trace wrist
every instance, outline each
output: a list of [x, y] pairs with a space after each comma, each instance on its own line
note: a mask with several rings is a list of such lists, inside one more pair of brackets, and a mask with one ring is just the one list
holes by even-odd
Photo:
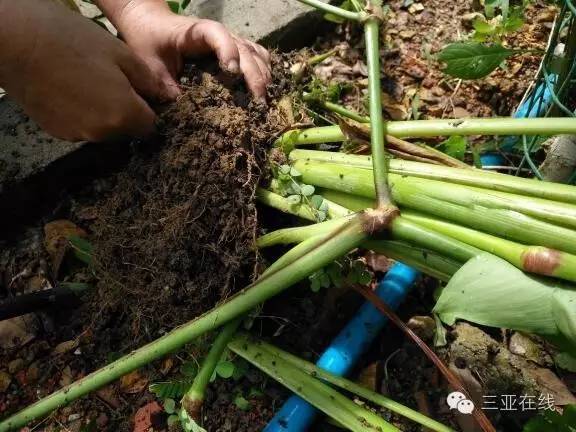
[[122, 1], [114, 0], [100, 0], [98, 3], [104, 13], [121, 34], [126, 37], [137, 27], [144, 26], [151, 18], [158, 19], [173, 14], [165, 0], [126, 0]]

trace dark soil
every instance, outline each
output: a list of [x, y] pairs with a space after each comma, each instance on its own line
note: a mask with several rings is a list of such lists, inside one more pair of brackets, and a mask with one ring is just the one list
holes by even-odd
[[275, 127], [268, 124], [268, 108], [251, 103], [245, 94], [225, 88], [209, 74], [197, 70], [190, 79], [188, 91], [163, 116], [166, 141], [160, 152], [134, 158], [126, 170], [118, 175], [115, 186], [105, 199], [95, 205], [93, 209], [96, 219], [91, 226], [98, 280], [97, 306], [123, 309], [132, 325], [133, 337], [143, 337], [140, 321], [146, 321], [147, 332], [165, 326], [170, 328], [202, 313], [247, 283], [256, 272], [256, 255], [253, 247], [257, 224], [254, 194], [265, 163], [265, 148]]

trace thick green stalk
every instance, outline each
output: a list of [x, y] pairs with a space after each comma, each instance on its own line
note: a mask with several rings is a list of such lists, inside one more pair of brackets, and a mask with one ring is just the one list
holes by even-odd
[[388, 257], [401, 262], [414, 268], [421, 272], [447, 283], [450, 279], [463, 264], [463, 263], [446, 257], [434, 251], [413, 246], [403, 242], [397, 241], [375, 240], [368, 240], [363, 243], [362, 247], [387, 256]]
[[354, 12], [342, 9], [320, 0], [299, 0], [300, 2], [313, 7], [317, 9], [340, 17], [346, 19], [356, 21], [362, 21], [366, 15], [364, 13]]
[[[387, 122], [385, 133], [398, 138], [419, 137], [458, 136], [485, 135], [547, 135], [576, 134], [576, 122], [571, 118], [492, 118], [470, 119], [442, 119]], [[297, 145], [313, 144], [331, 142], [341, 142], [347, 139], [338, 125], [288, 131], [278, 139], [277, 146], [289, 142], [292, 146]], [[312, 142], [309, 137], [315, 137]]]
[[[396, 159], [391, 159], [390, 164], [390, 172], [399, 175], [424, 178], [471, 186], [498, 191], [562, 202], [576, 204], [576, 187], [567, 185], [546, 182], [479, 170], [467, 170]], [[371, 156], [352, 155], [336, 152], [329, 152], [297, 149], [290, 153], [290, 160], [323, 161], [369, 169], [372, 165]]]
[[204, 401], [206, 389], [215, 370], [228, 344], [237, 331], [239, 326], [243, 318], [237, 318], [224, 325], [215, 340], [203, 362], [202, 365], [191, 386], [182, 399], [181, 404], [191, 418], [198, 424], [201, 416], [201, 409]]
[[554, 277], [574, 282], [576, 281], [576, 256], [542, 247], [536, 246], [528, 246], [517, 243], [471, 229], [410, 212], [406, 212], [402, 215], [405, 219], [424, 227], [454, 238], [500, 257], [506, 260], [523, 271]]
[[54, 410], [106, 385], [126, 374], [166, 355], [178, 349], [200, 336], [248, 312], [261, 303], [274, 296], [357, 247], [366, 238], [365, 227], [367, 215], [360, 214], [335, 232], [318, 238], [312, 248], [304, 250], [300, 256], [293, 256], [289, 264], [282, 268], [268, 273], [221, 305], [194, 320], [175, 329], [161, 338], [139, 349], [101, 369], [62, 389], [40, 400], [0, 423], [0, 432], [10, 431], [25, 426], [28, 422], [48, 414]]
[[281, 357], [263, 349], [261, 342], [253, 342], [248, 336], [240, 336], [228, 344], [230, 349], [269, 375], [277, 381], [328, 415], [349, 430], [360, 432], [378, 431], [385, 432], [401, 432], [396, 428], [372, 412], [350, 400], [325, 383], [315, 378]]
[[384, 208], [392, 203], [390, 192], [388, 186], [388, 163], [385, 150], [385, 141], [384, 122], [382, 118], [382, 103], [380, 70], [379, 35], [379, 18], [372, 15], [364, 24], [366, 52], [369, 86], [369, 110], [371, 119], [370, 124], [371, 133], [370, 131], [371, 149], [374, 177], [373, 181], [375, 185], [376, 196], [378, 207]]
[[248, 335], [238, 335], [229, 345], [230, 349], [241, 356], [261, 367], [260, 358], [263, 357], [275, 361], [280, 361], [294, 369], [305, 373], [310, 376], [321, 380], [354, 394], [374, 403], [380, 406], [418, 423], [436, 432], [454, 432], [452, 429], [428, 417], [393, 400], [372, 391], [367, 388], [346, 379], [332, 374], [310, 363], [267, 343], [260, 341], [253, 341]]
[[315, 237], [320, 235], [324, 235], [335, 229], [339, 228], [345, 224], [351, 219], [356, 216], [352, 215], [344, 218], [341, 218], [301, 227], [295, 227], [280, 229], [269, 233], [262, 236], [257, 239], [256, 244], [257, 248], [264, 248], [276, 245], [285, 244], [299, 243], [311, 237]]
[[[576, 231], [561, 227], [529, 217], [517, 212], [488, 208], [471, 203], [466, 206], [455, 204], [434, 197], [435, 192], [442, 196], [441, 188], [446, 187], [438, 181], [436, 185], [420, 181], [418, 186], [409, 178], [391, 174], [389, 177], [394, 200], [401, 206], [414, 209], [476, 228], [495, 235], [524, 243], [552, 248], [576, 254]], [[370, 170], [361, 169], [328, 163], [297, 161], [293, 164], [302, 174], [302, 179], [305, 183], [371, 198], [375, 196]], [[419, 190], [417, 186], [426, 190]]]

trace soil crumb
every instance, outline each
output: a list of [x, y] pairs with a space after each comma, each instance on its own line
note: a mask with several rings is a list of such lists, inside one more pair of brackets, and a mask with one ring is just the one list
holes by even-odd
[[272, 110], [252, 102], [248, 96], [240, 90], [225, 87], [210, 74], [198, 70], [192, 71], [185, 94], [162, 115], [165, 138], [160, 151], [156, 148], [133, 159], [127, 169], [117, 175], [115, 186], [107, 196], [94, 207], [95, 221], [91, 227], [95, 251], [98, 285], [96, 307], [121, 312], [131, 324], [131, 338], [146, 338], [157, 335], [148, 333], [170, 328], [201, 314], [247, 283], [256, 272], [257, 260], [254, 245], [257, 223], [255, 200], [255, 192], [265, 161], [266, 146], [275, 130]]

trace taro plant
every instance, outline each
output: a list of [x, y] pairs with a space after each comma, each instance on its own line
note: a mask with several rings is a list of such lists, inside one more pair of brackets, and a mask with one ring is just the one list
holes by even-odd
[[[321, 195], [328, 219], [319, 223], [311, 201], [290, 199], [262, 185], [256, 196], [262, 203], [307, 220], [313, 224], [274, 231], [258, 239], [257, 246], [261, 248], [275, 244], [294, 244], [254, 282], [225, 302], [158, 339], [40, 400], [1, 422], [0, 431], [14, 430], [115, 380], [128, 373], [181, 348], [199, 337], [224, 326], [182, 404], [188, 419], [220, 360], [224, 347], [235, 332], [240, 319], [264, 302], [358, 248], [372, 249], [403, 261], [431, 275], [454, 284], [448, 286], [435, 311], [448, 322], [458, 318], [481, 321], [487, 325], [517, 326], [517, 309], [508, 307], [505, 301], [467, 303], [465, 310], [458, 310], [459, 299], [450, 294], [474, 275], [478, 281], [495, 272], [508, 278], [522, 275], [530, 280], [530, 296], [519, 307], [534, 308], [544, 302], [553, 316], [543, 316], [527, 330], [541, 334], [571, 350], [576, 346], [574, 287], [576, 280], [576, 188], [476, 170], [435, 150], [407, 143], [403, 138], [484, 135], [547, 135], [576, 133], [576, 120], [569, 118], [526, 119], [458, 119], [387, 122], [383, 121], [380, 83], [379, 30], [383, 15], [380, 1], [370, 1], [365, 5], [357, 0], [351, 0], [353, 10], [344, 10], [318, 0], [300, 0], [306, 4], [364, 26], [369, 77], [369, 116], [368, 123], [341, 122], [340, 125], [289, 131], [276, 144], [288, 153], [290, 171], [283, 167], [279, 172], [288, 176], [295, 167], [297, 184], [314, 186], [313, 196]], [[282, 382], [351, 430], [398, 430], [378, 415], [357, 405], [321, 381], [309, 379], [311, 374], [338, 386], [336, 380], [295, 358], [262, 344], [235, 339], [229, 347]], [[370, 157], [299, 148], [327, 142], [338, 143], [352, 138], [370, 144]], [[363, 397], [414, 420], [418, 417], [426, 427], [440, 432], [450, 429], [381, 396], [364, 392]], [[495, 430], [480, 409], [472, 412], [484, 431]], [[506, 283], [499, 286], [498, 300], [507, 293], [519, 297], [524, 293]], [[464, 390], [444, 366], [442, 370], [453, 387]], [[479, 282], [470, 288], [479, 299], [485, 286]], [[481, 308], [489, 304], [494, 310], [492, 315], [483, 314]], [[348, 382], [339, 381], [348, 391], [360, 392]], [[250, 354], [261, 349], [262, 360]], [[368, 298], [371, 291], [359, 288]], [[379, 309], [386, 310], [384, 303], [378, 303]]]

